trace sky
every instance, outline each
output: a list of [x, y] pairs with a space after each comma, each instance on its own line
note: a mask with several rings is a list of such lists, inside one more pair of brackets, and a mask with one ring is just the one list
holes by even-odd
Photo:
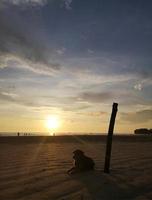
[[[113, 101], [118, 103], [118, 111], [115, 128], [115, 133], [132, 133], [137, 128], [151, 128], [152, 118], [152, 11], [152, 0], [136, 0], [69, 0], [1, 0], [0, 3], [0, 132], [18, 131], [27, 132], [44, 132], [53, 131], [63, 133], [73, 133], [77, 132], [94, 133], [107, 133], [109, 122]], [[55, 130], [48, 130], [46, 123], [46, 119], [50, 116], [54, 116], [58, 119], [59, 127]]]

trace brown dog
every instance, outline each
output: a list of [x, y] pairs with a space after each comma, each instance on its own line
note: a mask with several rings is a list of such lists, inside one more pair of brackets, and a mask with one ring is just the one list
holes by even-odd
[[73, 152], [74, 156], [73, 155], [74, 163], [74, 167], [73, 167], [69, 170], [68, 171], [69, 174], [72, 174], [86, 171], [93, 170], [94, 170], [95, 163], [94, 162], [92, 159], [92, 158], [85, 156], [83, 151], [82, 151], [78, 149]]

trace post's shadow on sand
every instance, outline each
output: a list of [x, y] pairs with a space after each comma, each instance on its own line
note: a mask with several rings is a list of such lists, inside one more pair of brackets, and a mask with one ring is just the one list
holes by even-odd
[[111, 174], [106, 174], [102, 171], [98, 171], [96, 170], [92, 172], [86, 172], [81, 174], [71, 175], [71, 178], [81, 182], [81, 183], [84, 187], [84, 194], [82, 194], [84, 200], [86, 199], [99, 200], [103, 199], [108, 200], [117, 200], [121, 199], [126, 200], [134, 199], [143, 195], [150, 190], [149, 189], [149, 188], [144, 187], [142, 188], [134, 186], [130, 183], [128, 185], [128, 182], [121, 179], [119, 175], [120, 175], [120, 171], [118, 174], [115, 170], [115, 172], [111, 172]]

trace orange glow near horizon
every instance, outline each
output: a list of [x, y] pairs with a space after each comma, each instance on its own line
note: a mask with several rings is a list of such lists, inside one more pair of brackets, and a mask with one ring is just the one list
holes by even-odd
[[[107, 119], [106, 121], [107, 115], [106, 118], [100, 120], [100, 118], [94, 117], [81, 116], [81, 118], [74, 119], [76, 120], [74, 121], [70, 121], [71, 117], [73, 120], [74, 116], [75, 115], [70, 115], [65, 119], [65, 115], [48, 115], [48, 117], [44, 115], [38, 119], [33, 118], [22, 118], [17, 116], [13, 117], [5, 117], [1, 116], [0, 119], [0, 131], [1, 133], [6, 132], [23, 132], [30, 133], [34, 132], [45, 133], [50, 133], [50, 135], [53, 135], [53, 133], [81, 133], [79, 132], [88, 133], [107, 133], [109, 125], [109, 120]], [[151, 127], [151, 121], [149, 121], [145, 123], [128, 123], [121, 121], [122, 120], [118, 118], [120, 117], [116, 118], [114, 133], [134, 133], [134, 130], [138, 128], [145, 127], [150, 129]]]

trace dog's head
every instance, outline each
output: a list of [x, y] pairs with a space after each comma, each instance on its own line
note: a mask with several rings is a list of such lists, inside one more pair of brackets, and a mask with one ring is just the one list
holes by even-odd
[[73, 158], [79, 158], [84, 156], [84, 152], [81, 150], [78, 149], [74, 151], [73, 154], [74, 154]]

